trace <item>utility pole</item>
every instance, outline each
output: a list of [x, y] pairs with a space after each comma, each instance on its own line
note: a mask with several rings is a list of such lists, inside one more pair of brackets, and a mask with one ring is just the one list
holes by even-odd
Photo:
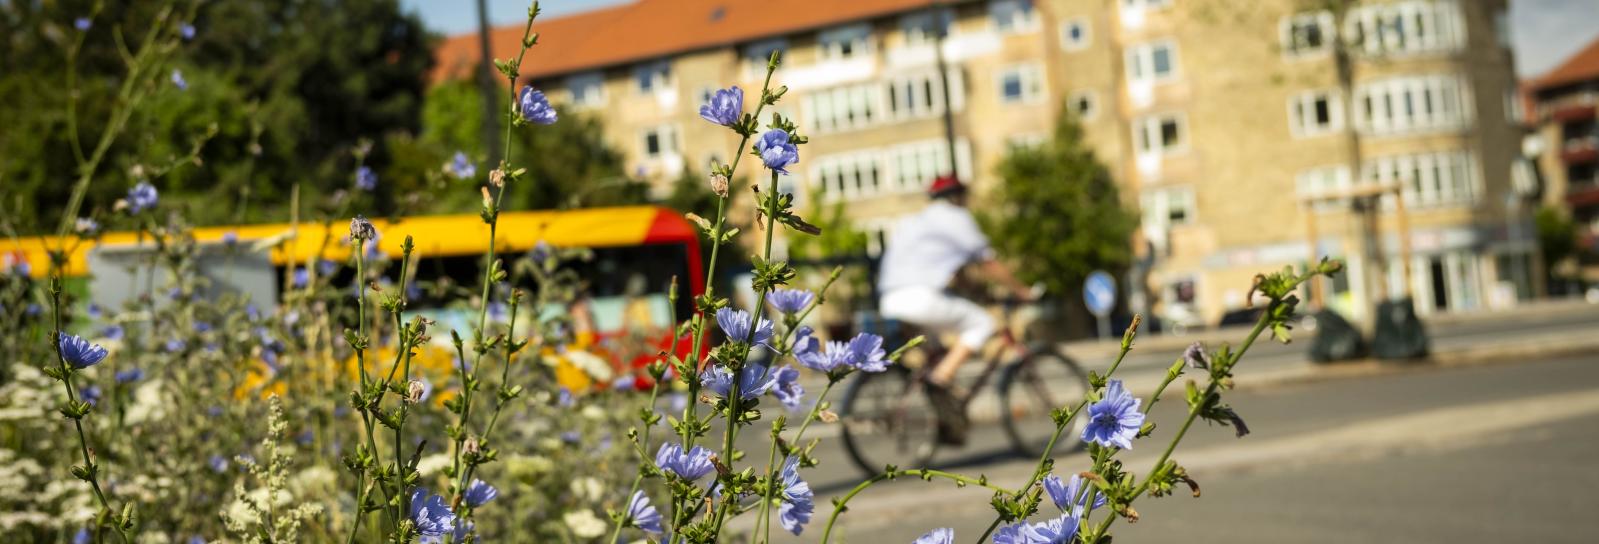
[[480, 92], [482, 96], [483, 112], [481, 140], [484, 150], [487, 154], [487, 163], [497, 167], [501, 159], [499, 148], [492, 144], [498, 140], [500, 108], [497, 103], [497, 86], [489, 35], [491, 30], [487, 12], [486, 0], [477, 0], [479, 30], [480, 60], [477, 73]]
[[[932, 0], [928, 9], [933, 26], [935, 60], [943, 101], [943, 126], [947, 149], [949, 175], [953, 176], [958, 172], [956, 154], [956, 144], [950, 87], [948, 75], [948, 68], [943, 51], [947, 28], [943, 17], [942, 0]], [[953, 16], [948, 22], [953, 25]]]

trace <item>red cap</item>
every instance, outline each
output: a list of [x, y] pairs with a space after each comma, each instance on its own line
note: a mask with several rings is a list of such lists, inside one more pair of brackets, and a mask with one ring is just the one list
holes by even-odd
[[927, 191], [928, 196], [933, 197], [937, 197], [960, 192], [964, 192], [967, 188], [959, 179], [952, 175], [944, 175], [935, 179], [929, 187]]

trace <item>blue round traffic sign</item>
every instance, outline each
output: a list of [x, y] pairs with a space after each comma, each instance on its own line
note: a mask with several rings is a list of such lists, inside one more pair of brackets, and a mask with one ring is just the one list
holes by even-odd
[[1116, 299], [1116, 284], [1114, 279], [1109, 273], [1102, 271], [1094, 271], [1086, 278], [1083, 289], [1083, 296], [1085, 304], [1091, 313], [1102, 317], [1108, 315], [1114, 307]]

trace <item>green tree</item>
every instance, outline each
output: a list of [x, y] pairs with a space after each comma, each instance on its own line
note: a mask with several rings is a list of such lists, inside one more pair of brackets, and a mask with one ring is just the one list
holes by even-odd
[[[558, 107], [559, 122], [536, 131], [512, 130], [512, 164], [528, 169], [533, 182], [507, 187], [507, 206], [516, 209], [548, 209], [639, 204], [649, 202], [647, 184], [629, 176], [623, 167], [624, 155], [605, 141], [602, 122], [595, 116]], [[487, 160], [486, 148], [504, 145], [501, 141], [486, 145], [481, 140], [481, 93], [469, 80], [442, 83], [430, 90], [423, 106], [421, 140], [437, 149], [440, 162], [457, 151], [465, 152], [477, 162]], [[475, 209], [476, 202], [468, 192], [466, 200], [453, 206]], [[498, 103], [510, 103], [502, 90]]]
[[1538, 238], [1546, 271], [1553, 275], [1556, 265], [1575, 254], [1577, 250], [1577, 239], [1576, 226], [1568, 216], [1560, 209], [1545, 206], [1538, 209], [1534, 218]]
[[1018, 275], [1026, 282], [1042, 282], [1051, 293], [1074, 294], [1088, 273], [1099, 268], [1118, 272], [1128, 265], [1131, 255], [1129, 241], [1137, 217], [1122, 205], [1116, 185], [1105, 166], [1099, 162], [1083, 141], [1082, 128], [1064, 106], [1051, 140], [1038, 148], [1014, 147], [997, 167], [1002, 183], [992, 196], [995, 206], [984, 218], [993, 242], [1003, 255], [1016, 261]]
[[[8, 126], [0, 138], [0, 197], [38, 203], [11, 216], [25, 231], [43, 230], [60, 215], [78, 168], [66, 111], [75, 103], [78, 135], [89, 145], [100, 138], [128, 69], [120, 51], [125, 47], [137, 52], [162, 11], [172, 6], [177, 20], [191, 21], [197, 30], [193, 39], [180, 43], [172, 61], [155, 67], [161, 77], [109, 149], [90, 186], [86, 208], [105, 210], [135, 182], [135, 171], [157, 169], [186, 154], [201, 137], [203, 163], [151, 178], [168, 202], [193, 202], [189, 216], [199, 223], [286, 218], [289, 190], [298, 183], [310, 197], [350, 187], [355, 164], [350, 152], [363, 138], [379, 142], [367, 162], [382, 168], [395, 157], [384, 145], [390, 133], [415, 133], [426, 75], [432, 63], [432, 39], [415, 16], [404, 14], [396, 0], [279, 0], [272, 2], [202, 2], [189, 17], [191, 2], [85, 1], [0, 2], [0, 62], [0, 116]], [[392, 188], [381, 185], [373, 204], [379, 212], [394, 208]], [[71, 63], [65, 55], [69, 45], [81, 37], [84, 46]], [[82, 33], [72, 26], [77, 17], [91, 17], [93, 26]], [[179, 70], [189, 85], [183, 91], [166, 75]], [[238, 216], [248, 201], [254, 212]]]

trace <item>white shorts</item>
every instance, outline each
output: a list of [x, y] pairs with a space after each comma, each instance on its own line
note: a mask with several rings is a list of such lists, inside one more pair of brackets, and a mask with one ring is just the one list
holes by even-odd
[[980, 350], [996, 330], [994, 319], [986, 310], [971, 301], [950, 295], [940, 289], [907, 287], [894, 290], [883, 295], [881, 299], [880, 310], [884, 317], [900, 320], [938, 333], [953, 332], [958, 333], [960, 342], [973, 350]]

